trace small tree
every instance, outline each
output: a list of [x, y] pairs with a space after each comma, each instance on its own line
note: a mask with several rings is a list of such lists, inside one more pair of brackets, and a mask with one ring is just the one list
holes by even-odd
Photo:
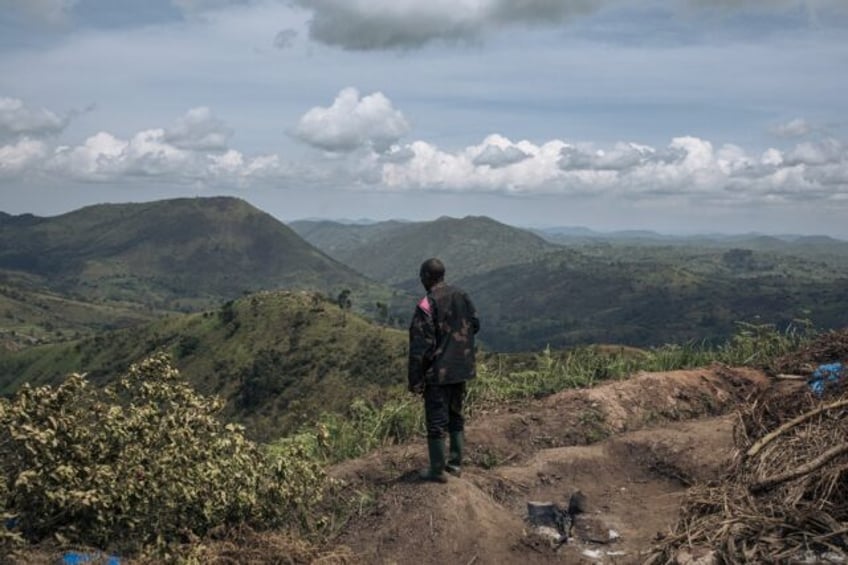
[[352, 302], [350, 298], [351, 292], [349, 289], [343, 289], [337, 297], [337, 303], [342, 312], [342, 325], [346, 324], [346, 312], [352, 308]]
[[348, 310], [352, 307], [352, 302], [350, 298], [351, 292], [349, 289], [343, 289], [339, 294], [337, 298], [337, 303], [340, 309], [344, 310]]

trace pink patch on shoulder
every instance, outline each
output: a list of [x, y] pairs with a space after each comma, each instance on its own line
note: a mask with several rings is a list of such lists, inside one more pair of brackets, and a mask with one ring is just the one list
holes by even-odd
[[432, 315], [430, 303], [426, 296], [419, 301], [418, 306], [423, 312], [429, 316]]

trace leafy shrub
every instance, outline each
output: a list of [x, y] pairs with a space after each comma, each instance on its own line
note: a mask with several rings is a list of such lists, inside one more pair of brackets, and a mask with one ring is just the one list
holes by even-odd
[[221, 423], [216, 417], [222, 405], [219, 399], [202, 397], [181, 379], [166, 355], [157, 355], [133, 366], [118, 382], [105, 388], [94, 387], [82, 376], [73, 374], [57, 387], [23, 387], [11, 401], [0, 402], [0, 503], [4, 514], [16, 520], [14, 531], [32, 543], [53, 535], [61, 541], [127, 551], [165, 544], [188, 537], [202, 536], [216, 526], [242, 524], [261, 529], [304, 524], [321, 498], [326, 480], [318, 464], [306, 458], [303, 445], [292, 444], [274, 459], [244, 437], [241, 426]]

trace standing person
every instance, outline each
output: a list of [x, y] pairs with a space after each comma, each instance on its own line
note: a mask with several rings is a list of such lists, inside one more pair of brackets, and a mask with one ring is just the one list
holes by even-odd
[[[441, 482], [447, 482], [446, 471], [459, 476], [461, 472], [464, 421], [462, 410], [466, 382], [476, 377], [475, 358], [475, 335], [479, 330], [479, 322], [475, 307], [465, 292], [444, 282], [445, 266], [439, 259], [432, 258], [423, 262], [419, 270], [420, 281], [428, 293], [417, 304], [409, 330], [409, 352], [408, 383], [409, 391], [424, 396], [429, 460], [429, 467], [419, 473], [420, 479]], [[445, 457], [446, 434], [450, 439], [449, 458]]]

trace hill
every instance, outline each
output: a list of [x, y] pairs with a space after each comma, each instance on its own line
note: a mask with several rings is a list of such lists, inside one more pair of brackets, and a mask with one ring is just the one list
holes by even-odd
[[281, 222], [241, 200], [227, 197], [166, 200], [139, 204], [105, 204], [88, 207], [55, 217], [5, 216], [0, 220], [0, 269], [25, 273], [38, 277], [45, 288], [87, 300], [124, 300], [167, 309], [193, 309], [238, 296], [244, 291], [279, 288], [307, 288], [335, 294], [344, 288], [373, 289], [374, 285], [350, 269], [327, 256], [304, 241]]
[[226, 400], [225, 416], [246, 424], [254, 437], [278, 437], [317, 417], [323, 411], [344, 411], [354, 398], [376, 398], [405, 380], [406, 333], [373, 324], [339, 307], [333, 302], [316, 293], [277, 291], [256, 293], [224, 304], [219, 310], [169, 316], [145, 325], [113, 331], [73, 342], [34, 346], [21, 351], [0, 353], [0, 392], [11, 393], [23, 383], [40, 384], [57, 382], [70, 372], [86, 372], [92, 380], [102, 384], [109, 375], [118, 375], [131, 364], [159, 350], [170, 353], [181, 372], [202, 394], [218, 394]]
[[364, 226], [352, 226], [330, 222], [312, 223], [300, 222], [291, 225], [306, 239], [338, 260], [375, 280], [396, 285], [406, 290], [417, 292], [420, 287], [417, 277], [421, 261], [436, 255], [446, 263], [449, 277], [454, 280], [513, 264], [527, 261], [561, 248], [525, 230], [506, 225], [486, 217], [468, 216], [460, 219], [443, 217], [434, 221], [409, 223], [387, 222]]
[[456, 281], [471, 294], [480, 312], [485, 344], [497, 350], [517, 350], [539, 348], [547, 344], [556, 347], [590, 343], [615, 343], [644, 346], [699, 340], [720, 341], [733, 334], [737, 322], [773, 323], [783, 328], [797, 319], [811, 319], [818, 327], [829, 328], [844, 326], [845, 306], [848, 302], [848, 273], [819, 262], [742, 250], [704, 250], [654, 247], [650, 248], [605, 248], [581, 254], [560, 251], [532, 262], [509, 266]]

